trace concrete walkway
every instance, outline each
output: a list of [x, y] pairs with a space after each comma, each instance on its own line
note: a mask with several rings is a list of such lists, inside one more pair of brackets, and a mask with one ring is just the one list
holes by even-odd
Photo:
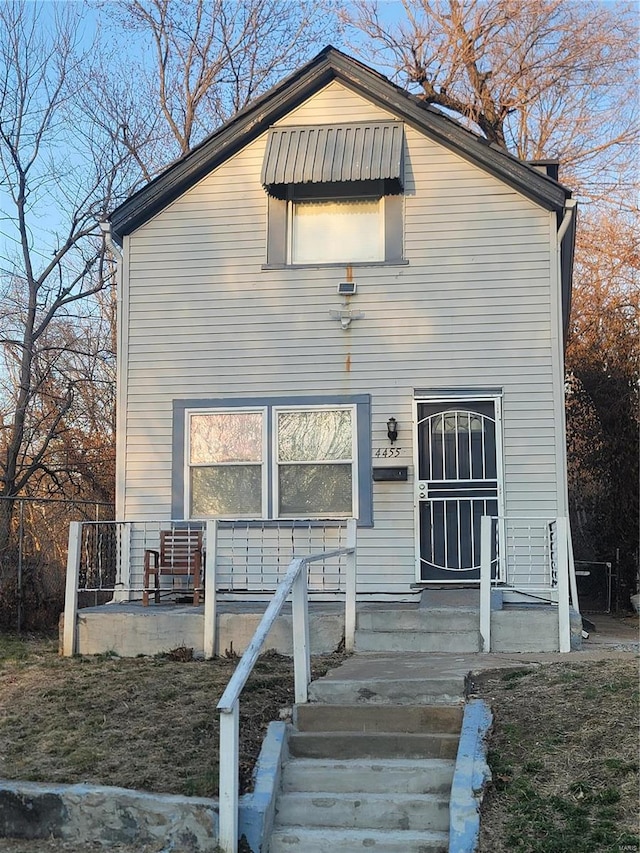
[[499, 668], [515, 668], [524, 664], [574, 662], [607, 659], [624, 659], [640, 652], [639, 620], [637, 615], [624, 617], [599, 614], [591, 618], [596, 627], [583, 642], [583, 650], [564, 654], [553, 652], [500, 653], [390, 652], [357, 653], [310, 685], [310, 701], [346, 703], [402, 704], [408, 700], [422, 704], [453, 704], [464, 701], [467, 677], [472, 674]]
[[428, 679], [441, 680], [443, 685], [449, 680], [463, 680], [469, 674], [500, 668], [512, 668], [527, 663], [569, 662], [619, 658], [623, 659], [640, 652], [639, 616], [618, 617], [606, 614], [598, 614], [587, 618], [595, 624], [595, 628], [583, 642], [583, 650], [566, 654], [553, 653], [492, 653], [488, 654], [424, 653], [359, 653], [349, 658], [338, 668], [329, 671], [322, 681], [337, 686], [342, 682], [362, 683], [376, 681], [392, 683], [410, 679]]

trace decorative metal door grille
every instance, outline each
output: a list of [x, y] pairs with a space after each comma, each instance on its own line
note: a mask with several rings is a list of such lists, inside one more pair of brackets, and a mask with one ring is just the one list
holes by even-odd
[[457, 401], [449, 405], [441, 403], [418, 403], [418, 493], [420, 540], [420, 579], [426, 581], [459, 582], [465, 580], [479, 580], [480, 560], [480, 518], [484, 515], [498, 515], [498, 485], [495, 406], [491, 400], [465, 403]]

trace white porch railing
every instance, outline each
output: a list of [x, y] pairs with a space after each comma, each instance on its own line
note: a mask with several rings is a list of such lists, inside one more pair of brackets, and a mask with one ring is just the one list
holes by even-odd
[[[181, 520], [109, 522], [74, 522], [70, 523], [66, 582], [63, 651], [66, 656], [76, 652], [76, 624], [78, 607], [142, 600], [145, 550], [158, 550], [161, 531], [177, 527], [201, 531], [204, 535], [205, 614], [204, 647], [207, 658], [215, 655], [216, 617], [216, 599], [220, 596], [233, 600], [249, 596], [269, 599], [286, 573], [292, 557], [321, 553], [326, 556], [308, 566], [308, 589], [315, 598], [347, 596], [349, 579], [347, 549], [354, 546], [355, 535], [350, 532], [349, 519], [340, 519], [219, 521], [199, 522]], [[179, 595], [191, 592], [198, 581], [176, 575], [162, 575], [160, 596]], [[347, 616], [355, 629], [355, 606], [348, 605]], [[347, 623], [347, 645], [351, 642]], [[355, 601], [355, 591], [348, 599]]]
[[569, 593], [570, 581], [568, 520], [564, 516], [552, 519], [506, 516], [497, 517], [483, 516], [481, 522], [480, 630], [483, 652], [491, 651], [491, 588], [520, 593], [533, 599], [542, 599], [558, 606], [559, 651], [570, 652], [570, 626]]
[[347, 648], [353, 648], [355, 632], [356, 548], [356, 523], [354, 519], [348, 521], [348, 544], [343, 548], [293, 559], [277, 589], [249, 645], [243, 655], [217, 706], [220, 713], [219, 763], [219, 844], [224, 853], [236, 853], [238, 842], [239, 722], [239, 698], [268, 634], [290, 593], [292, 593], [292, 614], [295, 703], [307, 703], [310, 678], [310, 661], [307, 569], [311, 564], [339, 555], [347, 555], [347, 592], [345, 608], [345, 640]]

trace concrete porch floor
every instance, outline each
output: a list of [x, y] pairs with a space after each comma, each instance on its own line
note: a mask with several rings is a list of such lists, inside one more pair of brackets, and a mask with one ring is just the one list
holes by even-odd
[[[164, 653], [180, 647], [192, 648], [195, 657], [203, 655], [204, 607], [169, 602], [143, 607], [140, 601], [82, 608], [77, 615], [77, 652], [81, 654], [103, 654], [111, 652], [123, 657]], [[507, 653], [557, 652], [557, 610], [545, 605], [506, 605], [492, 613], [492, 651]], [[478, 608], [469, 606], [427, 607], [416, 602], [357, 602], [358, 617], [371, 612], [384, 613], [385, 630], [390, 638], [394, 632], [403, 633], [403, 623], [411, 623], [411, 631], [416, 632], [416, 619], [422, 625], [417, 630], [445, 632], [447, 628], [430, 626], [438, 622], [446, 626], [447, 614], [465, 616], [472, 626], [479, 625]], [[219, 655], [242, 653], [253, 636], [268, 602], [219, 602], [217, 607], [216, 648]], [[312, 654], [330, 653], [341, 645], [344, 633], [344, 604], [340, 602], [310, 602], [310, 642]], [[286, 606], [267, 638], [264, 649], [272, 649], [287, 655], [292, 654], [292, 621], [290, 604]], [[573, 648], [580, 648], [580, 620], [575, 613], [572, 625]], [[62, 632], [63, 615], [59, 621]]]

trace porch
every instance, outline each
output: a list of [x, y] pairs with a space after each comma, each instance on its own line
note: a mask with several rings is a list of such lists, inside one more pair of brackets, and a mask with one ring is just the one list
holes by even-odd
[[[192, 649], [195, 657], [204, 657], [204, 606], [168, 603], [146, 608], [138, 601], [83, 608], [78, 611], [76, 625], [77, 639], [76, 653], [88, 655], [114, 653], [123, 657], [163, 654], [182, 647]], [[386, 651], [472, 653], [481, 651], [479, 628], [479, 606], [456, 608], [457, 628], [427, 630], [443, 620], [452, 625], [455, 621], [450, 607], [426, 607], [416, 603], [357, 603], [356, 651], [374, 651], [361, 648], [368, 629], [365, 625], [384, 624], [385, 630], [377, 632]], [[492, 613], [492, 653], [559, 652], [557, 606], [541, 604], [507, 604]], [[267, 607], [267, 602], [221, 602], [218, 607], [216, 646], [220, 655], [242, 654], [250, 642]], [[331, 653], [344, 642], [344, 605], [340, 603], [318, 602], [309, 604], [310, 654]], [[288, 604], [268, 635], [264, 647], [289, 656], [293, 654], [293, 626], [291, 608]], [[579, 615], [573, 610], [571, 622], [571, 650], [580, 649], [582, 624]], [[474, 625], [475, 641], [464, 650], [457, 647], [463, 623], [468, 626]], [[65, 619], [61, 616], [61, 645]], [[417, 634], [422, 634], [420, 643], [414, 642]]]
[[[65, 613], [61, 620], [62, 647], [65, 654], [155, 655], [186, 646], [197, 656], [243, 654], [292, 558], [313, 556], [306, 575], [311, 653], [327, 653], [346, 643], [347, 648], [363, 652], [543, 652], [566, 651], [580, 647], [581, 623], [577, 610], [569, 611], [569, 577], [564, 520], [518, 519], [486, 519], [483, 549], [485, 555], [482, 584], [472, 587], [408, 588], [402, 600], [381, 590], [376, 597], [361, 594], [359, 579], [367, 568], [356, 563], [356, 528], [354, 520], [314, 520], [302, 522], [209, 522], [194, 526], [202, 532], [204, 573], [201, 578], [178, 576], [162, 581], [160, 603], [142, 604], [144, 552], [158, 547], [159, 532], [172, 522], [142, 522], [78, 523], [71, 527]], [[290, 603], [286, 605], [267, 637], [264, 648], [292, 655], [293, 616]], [[193, 606], [193, 587], [206, 589], [204, 604]], [[189, 522], [173, 522], [184, 528]]]

